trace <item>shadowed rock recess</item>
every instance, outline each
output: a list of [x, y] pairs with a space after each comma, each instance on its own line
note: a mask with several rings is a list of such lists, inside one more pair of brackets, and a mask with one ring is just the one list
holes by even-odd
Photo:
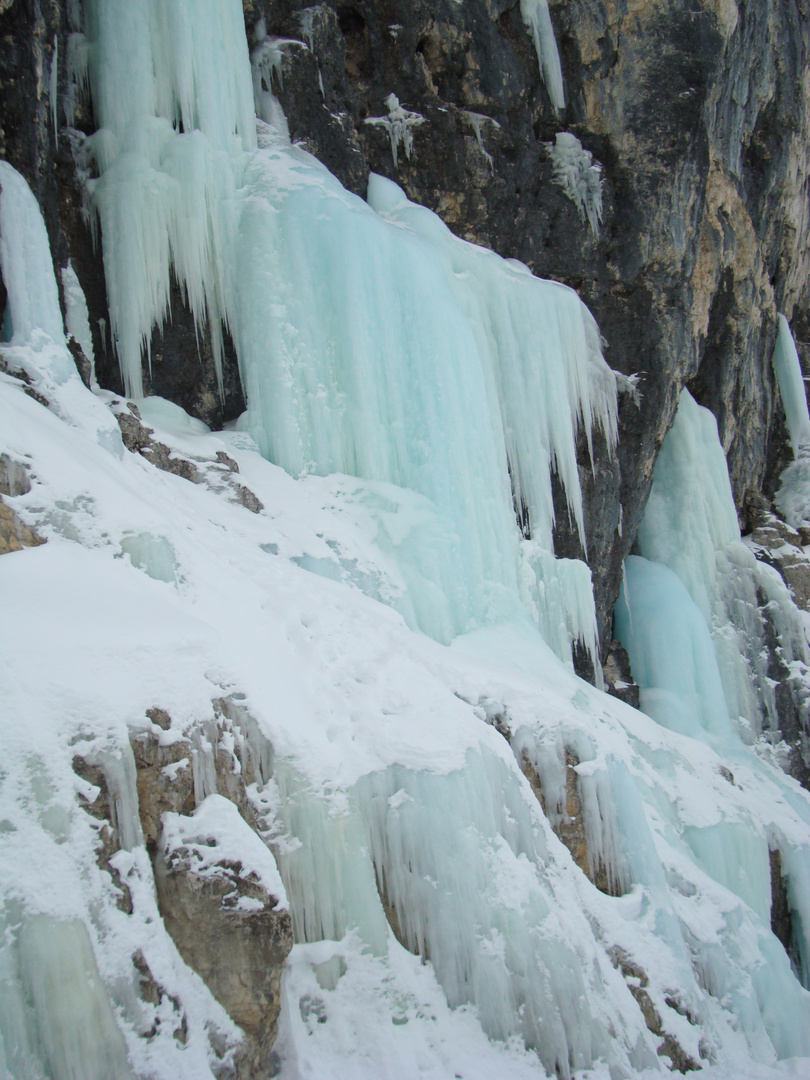
[[[716, 417], [743, 534], [752, 553], [780, 573], [800, 609], [810, 610], [810, 565], [803, 547], [810, 538], [782, 522], [773, 503], [781, 471], [792, 456], [771, 361], [780, 312], [791, 322], [805, 374], [810, 367], [810, 1], [799, 0], [548, 0], [562, 68], [565, 106], [554, 107], [517, 0], [343, 0], [312, 5], [303, 0], [242, 0], [249, 48], [270, 34], [284, 40], [272, 87], [287, 117], [291, 137], [325, 164], [348, 189], [364, 197], [370, 172], [395, 180], [411, 200], [435, 211], [455, 234], [574, 288], [599, 322], [607, 364], [633, 381], [620, 380], [618, 449], [612, 454], [597, 433], [591, 460], [584, 431], [578, 447], [587, 553], [568, 512], [562, 484], [555, 485], [555, 554], [587, 561], [592, 571], [605, 689], [633, 705], [640, 702], [627, 654], [612, 636], [612, 614], [651, 488], [655, 463], [684, 387]], [[182, 956], [246, 1035], [241, 1055], [223, 1065], [223, 1075], [270, 1077], [279, 1006], [281, 969], [292, 944], [291, 918], [237, 862], [200, 856], [200, 840], [164, 830], [165, 819], [186, 820], [211, 792], [229, 800], [247, 829], [260, 830], [245, 789], [269, 781], [255, 762], [211, 763], [214, 789], [196, 790], [192, 764], [203, 752], [179, 735], [169, 740], [170, 717], [157, 708], [147, 731], [133, 738], [134, 772], [143, 838], [154, 869], [161, 914]], [[25, 176], [43, 211], [57, 273], [71, 263], [86, 296], [98, 384], [124, 399], [114, 405], [127, 450], [194, 483], [204, 483], [259, 513], [259, 498], [235, 479], [238, 466], [223, 454], [216, 462], [190, 461], [154, 439], [134, 405], [127, 406], [110, 326], [101, 241], [88, 207], [86, 139], [97, 129], [91, 106], [71, 84], [66, 62], [79, 6], [72, 0], [0, 0], [0, 155]], [[182, 288], [174, 283], [166, 325], [155, 327], [143, 357], [145, 393], [162, 395], [217, 430], [246, 408], [236, 349], [225, 327], [221, 385], [217, 377], [209, 328], [197, 327]], [[804, 690], [795, 690], [774, 629], [769, 644], [781, 734], [791, 747], [787, 769], [810, 789], [810, 746]], [[111, 874], [123, 911], [133, 903], [114, 863], [121, 845], [104, 763], [76, 756], [74, 769], [101, 794], [85, 807], [98, 823], [98, 864]], [[585, 849], [576, 753], [565, 747], [565, 796], [555, 828], [575, 860], [603, 892], [616, 896], [624, 890]], [[602, 211], [589, 217], [556, 179], [551, 148], [563, 134], [574, 135], [598, 169]], [[23, 462], [0, 458], [0, 554], [43, 542], [13, 510], [30, 485]], [[647, 975], [618, 952], [614, 958], [676, 1070], [699, 1067], [666, 1031], [645, 990]], [[139, 955], [143, 996], [184, 1043], [186, 1020]], [[771, 852], [774, 927], [793, 960], [797, 951], [778, 853]], [[419, 120], [395, 156], [385, 122], [393, 96]], [[243, 723], [231, 703], [217, 702], [211, 742]], [[545, 797], [536, 770], [526, 758], [523, 767], [539, 801]], [[588, 658], [576, 655], [577, 672], [602, 686]], [[531, 523], [518, 506], [523, 534], [531, 537]], [[0, 316], [7, 293], [0, 282]]]

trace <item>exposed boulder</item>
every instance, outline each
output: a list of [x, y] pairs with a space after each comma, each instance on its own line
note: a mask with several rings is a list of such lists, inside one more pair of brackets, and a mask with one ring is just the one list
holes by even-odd
[[[182, 957], [200, 976], [245, 1035], [245, 1044], [237, 1058], [236, 1077], [260, 1080], [273, 1075], [273, 1050], [279, 1014], [281, 969], [293, 943], [289, 913], [268, 890], [266, 878], [233, 856], [234, 851], [245, 850], [254, 864], [256, 847], [264, 847], [230, 802], [214, 794], [201, 809], [209, 811], [205, 820], [168, 813], [164, 819], [164, 830], [155, 861], [156, 884], [161, 915]], [[273, 860], [264, 848], [264, 857]]]

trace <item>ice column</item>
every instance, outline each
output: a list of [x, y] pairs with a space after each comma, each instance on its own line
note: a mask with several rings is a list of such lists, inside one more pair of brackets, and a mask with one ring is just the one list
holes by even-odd
[[784, 315], [778, 314], [778, 332], [773, 354], [772, 361], [785, 410], [787, 425], [794, 451], [794, 455], [798, 457], [801, 447], [810, 447], [810, 423], [805, 386], [800, 363], [795, 344], [788, 322]]
[[[697, 626], [687, 598], [697, 607], [711, 637], [728, 714], [745, 738], [753, 738], [764, 728], [776, 730], [778, 722], [773, 682], [768, 673], [767, 629], [760, 609], [766, 606], [786, 664], [806, 664], [808, 659], [800, 615], [778, 573], [757, 561], [751, 551], [742, 543], [725, 460], [712, 413], [697, 405], [687, 390], [682, 392], [676, 419], [664, 443], [656, 465], [652, 492], [638, 536], [638, 551], [647, 561], [673, 570], [680, 584], [662, 575], [660, 570], [629, 559], [627, 569], [630, 586], [630, 616], [651, 602], [647, 587], [663, 590], [673, 603], [672, 635], [683, 631], [683, 650], [689, 651], [694, 636], [686, 624]], [[706, 729], [718, 734], [722, 714], [715, 694], [701, 697]], [[694, 645], [696, 665], [711, 663], [711, 658], [701, 657], [702, 646]], [[714, 720], [710, 721], [705, 712], [711, 701]], [[638, 627], [634, 637], [627, 623], [628, 641], [639, 637]], [[688, 664], [685, 652], [679, 654], [683, 665]]]
[[549, 94], [552, 104], [558, 113], [565, 109], [565, 99], [560, 61], [550, 13], [547, 0], [521, 0], [521, 12], [524, 21], [532, 36], [542, 76]]

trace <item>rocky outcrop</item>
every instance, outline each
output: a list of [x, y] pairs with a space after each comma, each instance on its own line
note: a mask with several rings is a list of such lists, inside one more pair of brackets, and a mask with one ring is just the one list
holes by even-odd
[[[81, 780], [80, 802], [96, 824], [98, 865], [111, 875], [118, 893], [117, 906], [128, 915], [133, 911], [132, 894], [116, 868], [115, 853], [144, 842], [152, 863], [159, 909], [165, 925], [185, 962], [199, 975], [245, 1036], [234, 1056], [227, 1047], [211, 1044], [221, 1063], [218, 1076], [257, 1080], [274, 1075], [273, 1045], [279, 1016], [281, 971], [292, 944], [291, 921], [273, 858], [258, 834], [264, 821], [247, 793], [252, 784], [259, 793], [270, 778], [271, 749], [247, 711], [235, 700], [219, 699], [211, 720], [195, 726], [189, 738], [177, 730], [166, 710], [156, 707], [148, 710], [145, 727], [132, 733], [130, 754], [96, 748], [73, 758], [73, 769]], [[156, 981], [142, 953], [133, 955], [134, 978], [144, 1002], [153, 1005], [156, 1025], [171, 1016], [174, 1038], [185, 1043], [187, 1022], [177, 1001]]]
[[241, 863], [215, 855], [203, 864], [195, 845], [166, 846], [160, 848], [156, 861], [156, 882], [161, 913], [167, 929], [186, 963], [195, 970], [245, 1034], [245, 1044], [237, 1059], [236, 1076], [248, 1080], [262, 1080], [273, 1075], [273, 1052], [281, 1000], [280, 993], [281, 970], [292, 943], [289, 911], [275, 910], [276, 902], [254, 875], [243, 873]]
[[[28, 547], [35, 547], [46, 541], [21, 519], [15, 510], [0, 497], [0, 555]], [[0, 456], [0, 496], [14, 497], [26, 494], [30, 491], [30, 483], [25, 465], [4, 454]]]
[[153, 438], [154, 430], [143, 423], [138, 407], [132, 401], [125, 403], [118, 401], [111, 406], [121, 429], [124, 446], [132, 453], [138, 453], [158, 469], [177, 475], [193, 483], [203, 483], [214, 491], [227, 494], [230, 498], [253, 513], [259, 513], [265, 508], [254, 492], [235, 479], [239, 472], [238, 464], [222, 450], [217, 451], [213, 458], [197, 457], [193, 459]]

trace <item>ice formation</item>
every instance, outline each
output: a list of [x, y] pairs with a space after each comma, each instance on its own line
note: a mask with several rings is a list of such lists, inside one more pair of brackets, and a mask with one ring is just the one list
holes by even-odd
[[500, 127], [499, 123], [487, 115], [469, 111], [464, 111], [462, 115], [472, 127], [476, 138], [477, 143], [489, 166], [494, 172], [494, 160], [491, 154], [487, 151], [483, 141], [482, 130], [482, 124], [487, 123], [491, 123], [496, 129]]
[[[0, 861], [16, 871], [0, 882], [0, 1075], [201, 1080], [225, 1069], [240, 1033], [166, 936], [140, 822], [130, 732], [189, 741], [197, 813], [166, 818], [166, 843], [190, 844], [206, 867], [208, 839], [234, 849], [290, 907], [297, 939], [286, 972], [279, 1052], [283, 1080], [437, 1077], [660, 1076], [676, 1051], [715, 1077], [781, 1076], [776, 1059], [810, 1055], [809, 963], [808, 796], [766, 759], [774, 708], [762, 662], [761, 606], [768, 607], [784, 658], [798, 678], [807, 660], [802, 627], [782, 585], [741, 546], [722, 453], [710, 418], [685, 394], [664, 451], [617, 621], [643, 685], [645, 716], [576, 679], [569, 666], [574, 638], [596, 650], [589, 568], [553, 557], [550, 470], [558, 472], [574, 523], [584, 531], [576, 433], [616, 440], [616, 381], [601, 357], [598, 327], [575, 293], [453, 237], [434, 214], [410, 203], [394, 183], [372, 176], [366, 202], [346, 193], [321, 165], [286, 140], [267, 81], [257, 80], [258, 138], [241, 3], [86, 0], [82, 43], [99, 130], [90, 141], [98, 172], [91, 194], [101, 226], [114, 337], [129, 391], [141, 398], [141, 354], [177, 277], [200, 324], [231, 330], [250, 407], [234, 430], [214, 434], [166, 401], [142, 399], [143, 418], [167, 447], [211, 473], [226, 455], [266, 509], [251, 515], [212, 483], [192, 484], [124, 451], [105, 394], [87, 391], [71, 365], [45, 229], [32, 195], [11, 167], [0, 163], [0, 257], [11, 313], [2, 355], [11, 372], [23, 369], [49, 409], [0, 375], [0, 450], [33, 476], [13, 507], [49, 541], [0, 560], [4, 614], [14, 628], [0, 655], [5, 714], [0, 792]], [[77, 757], [104, 774], [117, 850], [109, 862], [132, 899], [122, 911], [111, 875], [97, 864], [98, 825], [85, 810], [99, 790], [72, 769]], [[255, 776], [245, 795], [262, 824], [263, 846], [217, 788], [216, 759], [224, 752]], [[770, 930], [769, 852], [778, 850], [794, 927], [790, 956]], [[161, 989], [157, 1005], [139, 995], [138, 954]], [[587, 854], [577, 863], [555, 833], [576, 825]], [[146, 718], [158, 703], [172, 720], [167, 731]], [[75, 294], [68, 332], [86, 335]], [[67, 1012], [54, 985], [71, 987]]]
[[561, 132], [556, 135], [555, 143], [547, 145], [553, 168], [553, 180], [557, 183], [576, 206], [582, 220], [587, 219], [593, 233], [597, 235], [603, 212], [601, 166], [594, 162], [591, 152], [584, 149], [576, 136], [567, 132]]
[[560, 60], [547, 0], [521, 0], [521, 13], [525, 24], [531, 34], [536, 51], [541, 73], [553, 106], [558, 113], [565, 109], [565, 98]]
[[409, 161], [413, 152], [413, 137], [412, 128], [424, 124], [425, 118], [420, 114], [404, 109], [400, 103], [396, 95], [392, 93], [385, 100], [385, 104], [388, 109], [388, 115], [384, 117], [368, 117], [364, 122], [372, 126], [379, 126], [388, 131], [390, 140], [393, 163], [396, 169], [398, 162], [398, 151], [401, 143], [406, 156]]
[[810, 447], [810, 420], [808, 416], [807, 400], [802, 371], [794, 340], [787, 319], [780, 313], [778, 317], [778, 331], [772, 361], [785, 411], [788, 430], [795, 453], [798, 457], [800, 448]]
[[[690, 671], [696, 671], [699, 682], [684, 698], [690, 697], [701, 717], [699, 726], [719, 737], [731, 721], [748, 740], [778, 729], [776, 690], [769, 668], [767, 642], [774, 633], [786, 667], [802, 677], [809, 660], [802, 619], [777, 571], [757, 560], [741, 539], [727, 468], [712, 414], [696, 404], [687, 390], [682, 392], [676, 420], [656, 462], [654, 485], [638, 536], [638, 553], [656, 567], [629, 560], [630, 611], [635, 613], [634, 584], [637, 577], [650, 578], [649, 586], [640, 588], [641, 603], [650, 603], [650, 619], [677, 606], [683, 617], [670, 623], [671, 642], [660, 655], [657, 677], [650, 671], [650, 685], [664, 689], [669, 678], [671, 688]], [[710, 634], [715, 647], [710, 650], [696, 645], [696, 632]], [[632, 630], [623, 622], [629, 640], [643, 642], [642, 621]], [[686, 655], [692, 652], [703, 660], [697, 669], [687, 662]], [[640, 667], [656, 661], [646, 652], [636, 660]], [[664, 590], [656, 603], [651, 600], [651, 589]], [[662, 574], [658, 566], [669, 568], [671, 575]], [[683, 642], [674, 652], [676, 635]]]
[[[683, 389], [675, 422], [668, 434], [656, 465], [653, 490], [639, 534], [638, 555], [628, 559], [625, 593], [617, 605], [616, 632], [630, 653], [634, 673], [642, 689], [642, 708], [665, 727], [721, 748], [733, 772], [735, 761], [746, 760], [744, 746], [760, 736], [763, 746], [778, 740], [776, 686], [765, 661], [770, 636], [806, 703], [807, 646], [801, 617], [781, 579], [772, 568], [756, 561], [740, 539], [733, 498], [714, 417]], [[788, 893], [797, 911], [797, 955], [806, 956], [804, 921], [805, 872], [810, 844], [787, 840], [773, 824], [760, 833], [729, 823], [720, 823], [684, 834], [699, 862], [714, 878], [745, 900], [767, 925], [771, 896], [754, 890], [759, 882], [768, 881], [768, 845], [779, 850], [785, 865], [793, 867], [793, 879], [788, 871]], [[810, 970], [802, 959], [798, 973], [805, 987], [810, 983]]]
[[810, 420], [801, 366], [789, 325], [784, 316], [780, 314], [778, 334], [773, 355], [773, 364], [785, 409], [787, 426], [794, 452], [794, 461], [784, 470], [775, 503], [787, 521], [795, 527], [810, 525]]

